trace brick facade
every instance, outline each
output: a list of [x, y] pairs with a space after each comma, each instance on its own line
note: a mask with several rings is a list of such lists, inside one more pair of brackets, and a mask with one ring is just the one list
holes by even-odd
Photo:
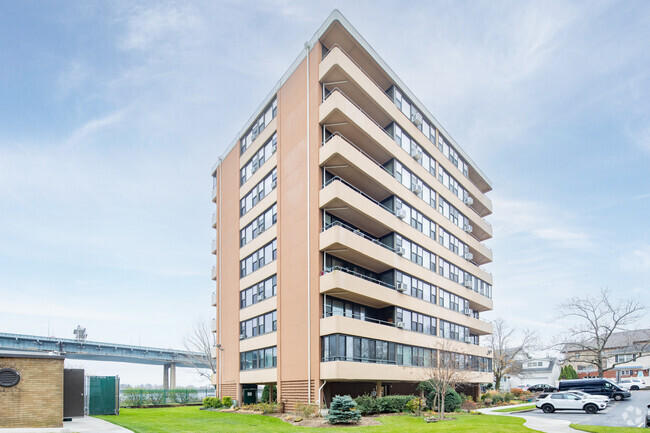
[[63, 382], [64, 360], [60, 358], [26, 357], [4, 357], [0, 354], [0, 368], [12, 368], [19, 372], [21, 377], [20, 382], [15, 386], [7, 388], [0, 386], [0, 428], [39, 427], [63, 427]]

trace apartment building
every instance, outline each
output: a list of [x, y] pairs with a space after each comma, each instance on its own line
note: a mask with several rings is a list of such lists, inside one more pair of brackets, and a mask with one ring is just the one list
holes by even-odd
[[492, 308], [492, 276], [480, 267], [492, 261], [492, 251], [482, 243], [492, 237], [492, 228], [484, 218], [492, 213], [490, 181], [340, 12], [334, 10], [214, 166], [212, 198], [217, 207], [212, 219], [216, 234], [212, 248], [217, 260], [211, 274], [217, 285], [212, 302], [216, 309], [215, 321], [217, 373], [212, 377], [219, 396], [230, 396], [244, 402], [253, 400], [258, 386], [276, 384], [278, 397], [288, 409], [296, 402], [330, 402], [334, 394], [410, 394], [441, 357], [442, 348], [462, 363], [469, 377], [464, 392], [477, 393], [479, 383], [492, 382], [490, 349], [479, 345], [480, 337], [492, 333], [492, 326], [479, 316]]

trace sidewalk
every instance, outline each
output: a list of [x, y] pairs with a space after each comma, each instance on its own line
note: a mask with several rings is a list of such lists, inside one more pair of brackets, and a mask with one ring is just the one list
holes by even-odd
[[0, 428], [0, 433], [133, 433], [129, 430], [124, 428], [100, 419], [87, 416], [83, 417], [78, 417], [69, 422], [64, 422], [62, 428]]
[[496, 409], [500, 409], [530, 405], [531, 403], [506, 406], [501, 406], [493, 408], [483, 409], [479, 409], [478, 412], [485, 414], [503, 416], [514, 416], [523, 418], [527, 421], [524, 424], [525, 427], [538, 431], [546, 433], [575, 433], [578, 431], [568, 426], [571, 422], [567, 421], [550, 418], [547, 419], [538, 417], [528, 417], [524, 414], [495, 412]]

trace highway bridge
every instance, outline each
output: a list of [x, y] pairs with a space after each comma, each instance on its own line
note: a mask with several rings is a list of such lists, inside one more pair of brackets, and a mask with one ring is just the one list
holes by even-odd
[[5, 333], [0, 333], [0, 357], [2, 350], [32, 352], [52, 352], [63, 356], [68, 359], [74, 359], [131, 363], [157, 365], [163, 365], [163, 384], [165, 388], [175, 388], [175, 367], [211, 368], [203, 353], [196, 352], [110, 343], [50, 337]]

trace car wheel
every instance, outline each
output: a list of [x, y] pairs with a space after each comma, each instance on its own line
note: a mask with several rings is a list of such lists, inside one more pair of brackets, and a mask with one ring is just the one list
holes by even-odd
[[613, 398], [615, 399], [613, 400], [619, 401], [623, 400], [623, 395], [619, 394], [615, 394]]
[[552, 405], [548, 404], [544, 404], [542, 407], [543, 412], [546, 413], [552, 413], [554, 412], [554, 408]]
[[632, 385], [631, 390], [639, 390], [639, 387], [635, 385], [636, 386], [633, 386]]
[[589, 404], [584, 407], [585, 412], [589, 414], [594, 414], [598, 411], [598, 407], [596, 405], [592, 404]]

